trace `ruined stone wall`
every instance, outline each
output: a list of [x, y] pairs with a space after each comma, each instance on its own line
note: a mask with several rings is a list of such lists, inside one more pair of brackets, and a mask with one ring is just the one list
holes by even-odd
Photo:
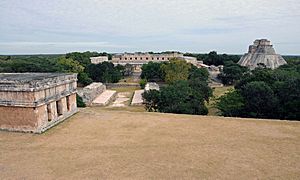
[[265, 39], [260, 39], [262, 40], [255, 40], [253, 44], [249, 46], [249, 48], [248, 53], [244, 54], [241, 58], [238, 63], [239, 65], [248, 67], [252, 70], [259, 66], [259, 64], [264, 64], [268, 68], [274, 69], [284, 64], [286, 64], [286, 62], [282, 57], [281, 55], [277, 54], [276, 53], [270, 41]]
[[69, 84], [65, 84], [45, 89], [37, 91], [0, 91], [0, 105], [9, 106], [11, 105], [16, 106], [23, 106], [25, 105], [29, 107], [36, 107], [34, 106], [45, 104], [52, 100], [58, 99], [62, 97], [66, 96], [76, 91], [76, 86], [77, 86], [76, 82], [73, 82]]
[[[76, 97], [75, 93], [65, 97], [63, 97], [57, 101], [53, 101], [47, 104], [42, 105], [37, 107], [22, 107], [4, 106], [0, 106], [0, 129], [4, 130], [15, 131], [28, 132], [41, 133], [62, 121], [66, 118], [77, 112]], [[57, 104], [60, 100], [61, 106], [60, 106], [62, 115], [58, 115], [57, 108]], [[68, 99], [69, 109], [67, 102], [67, 97]]]
[[100, 83], [93, 83], [83, 88], [78, 90], [78, 95], [82, 98], [84, 103], [87, 105], [91, 105], [92, 101], [102, 93], [106, 90], [106, 86], [104, 84]]
[[131, 61], [129, 60], [138, 61], [142, 61], [140, 60], [149, 61], [167, 61], [171, 59], [172, 58], [183, 58], [183, 54], [175, 53], [158, 54], [140, 53], [123, 53], [125, 54], [117, 55], [113, 56], [112, 59], [113, 62], [120, 61]]
[[36, 74], [37, 78], [32, 74], [0, 74], [0, 129], [3, 130], [40, 133], [60, 122], [77, 112], [76, 96], [77, 80], [76, 74]]
[[[42, 122], [42, 126], [39, 128], [39, 132], [42, 132], [61, 122], [62, 121], [77, 112], [76, 95], [75, 93], [73, 94], [62, 98], [57, 101], [54, 101], [46, 105], [43, 105], [41, 111], [38, 115], [38, 120], [39, 118]], [[61, 115], [57, 111], [58, 107], [60, 110]]]
[[1, 113], [0, 120], [0, 129], [8, 130], [13, 131], [31, 131], [33, 132], [38, 126], [37, 121], [36, 108], [17, 107], [5, 106], [0, 106], [0, 115]]

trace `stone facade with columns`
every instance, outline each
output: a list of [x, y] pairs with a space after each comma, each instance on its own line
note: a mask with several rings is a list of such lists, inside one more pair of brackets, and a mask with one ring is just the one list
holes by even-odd
[[[129, 64], [134, 67], [134, 71], [137, 72], [141, 71], [142, 64], [146, 64], [150, 62], [149, 61], [162, 63], [163, 62], [167, 62], [173, 58], [185, 60], [187, 62], [192, 64], [197, 65], [197, 59], [193, 57], [184, 56], [183, 54], [175, 52], [165, 53], [143, 53], [140, 52], [136, 53], [128, 53], [116, 54], [112, 56], [112, 60], [108, 62], [112, 62], [115, 65], [121, 65], [126, 66], [124, 65]], [[95, 60], [96, 59], [101, 59], [97, 57], [92, 57], [91, 60], [92, 64]], [[100, 62], [104, 62], [104, 59], [103, 61]]]
[[76, 96], [77, 80], [77, 74], [52, 73], [0, 73], [0, 129], [2, 130], [26, 132], [41, 133], [64, 120], [77, 112]]

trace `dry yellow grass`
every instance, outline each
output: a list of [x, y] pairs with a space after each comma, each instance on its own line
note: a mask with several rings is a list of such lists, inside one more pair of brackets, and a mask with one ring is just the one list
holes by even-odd
[[139, 112], [109, 111], [104, 108], [86, 108], [68, 120], [40, 135], [5, 132], [0, 132], [0, 179], [300, 179], [300, 122], [252, 120], [229, 118], [166, 114]]

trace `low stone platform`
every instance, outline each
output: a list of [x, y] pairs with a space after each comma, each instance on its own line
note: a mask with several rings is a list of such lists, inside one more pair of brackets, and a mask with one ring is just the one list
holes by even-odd
[[94, 100], [101, 94], [106, 91], [106, 86], [104, 84], [100, 83], [93, 83], [83, 88], [78, 90], [78, 95], [82, 98], [84, 103], [89, 106], [90, 105], [91, 105]]
[[130, 99], [131, 93], [129, 92], [119, 92], [121, 93], [117, 93], [115, 101], [109, 106], [114, 107], [124, 107], [129, 105], [127, 104]]
[[117, 93], [115, 92], [117, 91], [111, 90], [106, 90], [97, 97], [96, 98], [92, 103], [92, 106], [105, 106], [107, 105], [115, 99]]
[[131, 104], [131, 105], [135, 106], [142, 105], [143, 104], [143, 100], [142, 95], [144, 92], [144, 90], [136, 90], [133, 97]]

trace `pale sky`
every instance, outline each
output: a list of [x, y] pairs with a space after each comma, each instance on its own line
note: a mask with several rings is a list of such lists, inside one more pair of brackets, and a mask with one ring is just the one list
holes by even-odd
[[245, 53], [252, 42], [258, 38], [268, 38], [274, 46], [276, 51], [281, 54], [300, 55], [300, 0], [0, 0], [0, 54], [26, 54], [49, 53], [65, 53], [73, 51], [124, 52], [149, 51], [161, 51], [172, 50], [184, 52], [192, 52], [207, 53], [213, 49], [220, 53], [239, 54]]

